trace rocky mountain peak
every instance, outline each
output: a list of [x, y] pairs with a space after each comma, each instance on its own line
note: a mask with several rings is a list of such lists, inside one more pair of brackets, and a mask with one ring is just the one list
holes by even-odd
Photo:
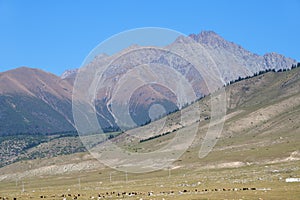
[[63, 73], [61, 76], [61, 79], [65, 79], [66, 78], [75, 76], [78, 70], [79, 69], [70, 69], [68, 70], [67, 70], [64, 72]]
[[[172, 43], [165, 48], [170, 49], [176, 49], [180, 51], [184, 49], [189, 49], [189, 44], [193, 45], [195, 42], [200, 44], [216, 63], [218, 67], [223, 79], [227, 82], [231, 80], [234, 80], [239, 77], [243, 77], [251, 75], [262, 70], [271, 69], [277, 69], [275, 70], [291, 68], [292, 65], [297, 63], [294, 59], [288, 58], [276, 53], [268, 53], [262, 56], [244, 49], [242, 46], [226, 40], [215, 32], [213, 31], [203, 31], [198, 34], [190, 34], [188, 37], [184, 36], [180, 36]], [[77, 70], [67, 70], [62, 76], [63, 79], [69, 79], [71, 84], [75, 78]], [[101, 54], [95, 57], [94, 61], [101, 62], [101, 60], [108, 58], [109, 60], [113, 55], [110, 56]], [[138, 45], [132, 45], [125, 49], [120, 52], [125, 52], [129, 50], [138, 48]], [[137, 57], [142, 57], [146, 55], [140, 55]], [[112, 70], [110, 74], [115, 74]], [[202, 50], [199, 50], [200, 55]], [[192, 50], [195, 52], [196, 50]]]
[[[292, 65], [296, 63], [296, 61], [290, 58], [288, 58], [280, 54], [273, 52], [269, 53], [265, 53], [267, 54], [263, 55], [264, 62], [265, 60], [265, 66], [266, 64], [267, 68], [279, 70], [280, 69], [290, 68]], [[286, 67], [287, 65], [288, 67]]]
[[234, 43], [226, 41], [226, 40], [213, 31], [203, 31], [198, 34], [192, 34], [188, 36], [190, 37], [196, 41], [202, 44], [214, 47], [221, 47], [225, 48], [233, 45], [236, 46]]

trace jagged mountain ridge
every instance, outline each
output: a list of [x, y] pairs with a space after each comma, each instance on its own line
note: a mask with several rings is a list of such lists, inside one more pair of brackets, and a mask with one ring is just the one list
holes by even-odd
[[[114, 118], [110, 112], [111, 105], [116, 105], [118, 111], [122, 109], [123, 105], [129, 105], [129, 107], [143, 108], [141, 113], [145, 113], [155, 102], [149, 101], [145, 97], [151, 94], [158, 94], [149, 86], [148, 95], [138, 95], [138, 93], [133, 93], [131, 99], [135, 99], [139, 104], [125, 98], [128, 93], [124, 93], [118, 97], [113, 99], [114, 88], [127, 83], [129, 87], [122, 90], [132, 91], [136, 89], [131, 85], [138, 85], [139, 79], [144, 80], [150, 80], [153, 76], [164, 82], [162, 85], [169, 84], [164, 80], [168, 79], [173, 80], [173, 83], [169, 82], [170, 89], [178, 94], [182, 94], [181, 86], [183, 82], [179, 84], [179, 80], [167, 69], [172, 68], [178, 72], [188, 80], [190, 85], [194, 89], [195, 98], [190, 95], [185, 95], [185, 102], [177, 102], [170, 99], [161, 99], [160, 95], [153, 97], [156, 102], [164, 102], [165, 105], [179, 104], [178, 109], [184, 105], [213, 92], [227, 83], [240, 77], [246, 77], [267, 69], [290, 69], [296, 61], [275, 53], [270, 53], [262, 56], [252, 53], [233, 43], [227, 41], [212, 31], [204, 31], [197, 35], [193, 34], [189, 36], [180, 36], [171, 44], [163, 48], [147, 47], [133, 45], [113, 55], [97, 56], [89, 63], [78, 71], [75, 71], [65, 78], [70, 80], [78, 73], [81, 77], [77, 79], [80, 83], [84, 82], [88, 85], [92, 85], [95, 74], [99, 74], [98, 70], [105, 66], [101, 79], [102, 83], [96, 92], [97, 102], [85, 102], [88, 104], [97, 104], [98, 108], [106, 113], [104, 116], [100, 116], [102, 122], [101, 126], [107, 129], [114, 123], [110, 120]], [[143, 124], [151, 119], [146, 112], [137, 124]], [[160, 65], [169, 66], [160, 69], [158, 73], [152, 73], [157, 69], [155, 65]], [[151, 71], [144, 67], [142, 71], [138, 70], [146, 63], [151, 65]], [[119, 116], [124, 119], [129, 117], [121, 114], [129, 111], [121, 110]], [[166, 113], [173, 112], [176, 107], [170, 105], [171, 110], [167, 109]], [[131, 117], [134, 118], [135, 113], [130, 113]], [[84, 93], [87, 88], [81, 88]], [[75, 88], [82, 87], [79, 85], [75, 85]], [[156, 82], [155, 78], [151, 80]], [[88, 96], [88, 93], [83, 96]], [[138, 80], [136, 82], [131, 80]], [[122, 78], [125, 77], [126, 81]]]
[[[296, 60], [289, 58], [277, 53], [273, 52], [267, 53], [261, 56], [257, 54], [251, 52], [245, 49], [241, 46], [234, 43], [226, 40], [219, 35], [212, 31], [203, 31], [198, 34], [191, 34], [186, 37], [181, 36], [166, 48], [172, 50], [176, 50], [176, 48], [183, 48], [183, 50], [187, 49], [186, 45], [189, 45], [195, 41], [203, 46], [216, 63], [220, 71], [225, 82], [229, 82], [230, 80], [234, 80], [240, 76], [243, 77], [247, 75], [252, 75], [256, 72], [263, 71], [267, 69], [275, 69], [275, 70], [292, 68], [290, 67], [294, 64], [296, 64]], [[69, 78], [75, 78], [78, 71], [75, 69], [71, 70], [68, 70], [60, 77], [64, 79]], [[100, 62], [104, 57], [105, 59], [109, 56], [106, 55], [105, 57], [99, 56], [95, 58], [94, 62]], [[136, 48], [136, 45], [131, 48]]]
[[[0, 134], [35, 133], [45, 133], [75, 130], [72, 113], [72, 93], [74, 81], [78, 70], [69, 70], [59, 77], [41, 70], [22, 67], [14, 70], [0, 73], [0, 117], [1, 121], [0, 130]], [[243, 77], [265, 69], [286, 69], [291, 67], [296, 61], [275, 53], [271, 53], [260, 56], [250, 52], [235, 44], [227, 41], [214, 32], [208, 31], [197, 35], [193, 34], [188, 37], [181, 37], [165, 48], [179, 53], [183, 52], [185, 56], [190, 57], [189, 46], [192, 46], [196, 48], [200, 47], [204, 49], [198, 52], [201, 57], [202, 51], [208, 52], [215, 62], [224, 82], [217, 82], [216, 88], [229, 81], [237, 79], [239, 76]], [[113, 125], [112, 131], [117, 129], [109, 110], [108, 99], [111, 95], [105, 88], [97, 94], [97, 109], [99, 112], [98, 119], [108, 130]], [[154, 99], [162, 102], [163, 96], [149, 86], [147, 90], [149, 94], [141, 95], [144, 99], [140, 99], [136, 96], [131, 98], [136, 100], [130, 104], [136, 107], [147, 108], [155, 102], [146, 100], [153, 94], [157, 94]], [[198, 93], [198, 98], [209, 93], [203, 82], [203, 78], [192, 71], [188, 75], [190, 80], [194, 80], [193, 84]], [[109, 84], [116, 80], [117, 75], [122, 75], [124, 69], [113, 68], [105, 73]], [[119, 53], [111, 56], [96, 56], [92, 63], [100, 63], [113, 59], [119, 55]], [[129, 57], [132, 63], [137, 58], [149, 59], [146, 54], [140, 53], [135, 54], [138, 57]], [[191, 57], [189, 60], [201, 63], [203, 61], [204, 67], [207, 62], [200, 57]], [[173, 64], [177, 66], [180, 71], [182, 63], [172, 60]], [[159, 64], [168, 61], [165, 59], [155, 60]], [[169, 97], [168, 102], [175, 103]], [[199, 75], [205, 76], [209, 71]], [[140, 48], [137, 46], [131, 47], [131, 49]], [[150, 120], [148, 116], [144, 121]]]
[[196, 41], [204, 47], [207, 52], [212, 58], [215, 62], [217, 66], [224, 81], [228, 82], [235, 79], [240, 76], [240, 77], [244, 77], [248, 75], [252, 75], [257, 72], [266, 70], [267, 69], [275, 69], [275, 70], [292, 68], [290, 67], [294, 64], [296, 64], [296, 60], [286, 57], [280, 54], [274, 53], [267, 53], [262, 56], [251, 52], [245, 49], [241, 46], [234, 43], [226, 40], [214, 32], [212, 31], [203, 31], [197, 35], [192, 33], [189, 37]]

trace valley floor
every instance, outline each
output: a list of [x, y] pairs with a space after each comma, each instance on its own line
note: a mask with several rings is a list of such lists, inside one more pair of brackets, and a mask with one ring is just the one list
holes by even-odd
[[300, 177], [300, 161], [295, 161], [266, 165], [253, 165], [235, 168], [211, 169], [202, 169], [181, 167], [173, 170], [163, 170], [155, 172], [143, 174], [127, 174], [106, 168], [102, 170], [95, 170], [90, 172], [80, 173], [71, 173], [59, 176], [35, 177], [19, 180], [2, 181], [0, 184], [0, 199], [95, 199], [158, 199], [162, 200], [173, 199], [238, 199], [289, 199], [293, 200], [300, 199], [300, 183], [287, 183], [285, 179], [291, 177]]

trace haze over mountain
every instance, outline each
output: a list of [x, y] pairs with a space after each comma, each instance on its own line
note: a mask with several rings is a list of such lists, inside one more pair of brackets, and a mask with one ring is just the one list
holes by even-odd
[[[75, 130], [72, 114], [72, 89], [77, 70], [66, 71], [60, 78], [50, 73], [44, 72], [38, 69], [32, 69], [23, 67], [16, 69], [1, 73], [0, 74], [0, 135], [7, 135], [23, 133], [50, 133]], [[235, 44], [227, 41], [215, 33], [210, 31], [204, 31], [197, 35], [193, 34], [188, 37], [180, 37], [173, 43], [166, 47], [171, 52], [175, 52], [185, 56], [192, 64], [201, 66], [200, 74], [189, 68], [191, 72], [186, 75], [189, 80], [193, 80], [193, 86], [198, 99], [210, 92], [204, 83], [204, 79], [211, 74], [217, 71], [221, 76], [221, 81], [211, 83], [214, 89], [223, 86], [223, 84], [241, 77], [245, 77], [266, 69], [289, 69], [296, 61], [275, 53], [270, 53], [260, 56], [250, 52]], [[158, 87], [148, 86], [145, 91], [136, 93], [131, 102], [132, 107], [137, 109], [133, 109], [133, 113], [143, 113], [155, 102], [162, 102], [169, 107], [168, 113], [177, 109], [171, 93], [168, 98], [159, 91], [168, 91]], [[109, 109], [109, 99], [111, 90], [107, 90], [107, 88], [101, 88], [104, 90], [98, 92], [96, 107], [98, 111], [98, 118], [101, 125], [108, 131], [118, 130]], [[109, 85], [114, 82], [119, 75], [126, 72], [121, 59], [118, 68], [111, 68], [106, 72], [107, 78], [106, 84]], [[135, 62], [135, 58], [143, 59], [162, 64], [169, 62], [171, 58], [167, 56], [163, 59], [156, 60], [152, 57], [143, 52], [139, 52], [126, 58], [130, 62]], [[89, 64], [96, 68], [99, 63], [106, 62], [120, 55], [123, 51], [113, 56], [98, 56]], [[172, 60], [172, 64], [180, 70], [184, 70], [188, 65], [182, 61]], [[151, 118], [147, 115], [142, 117], [138, 124], [142, 124]], [[209, 54], [214, 62], [214, 67], [208, 59], [203, 57], [203, 54]], [[154, 50], [152, 55], [157, 55], [161, 53]], [[150, 97], [154, 99], [151, 101], [145, 101]], [[139, 47], [129, 47], [134, 49]]]

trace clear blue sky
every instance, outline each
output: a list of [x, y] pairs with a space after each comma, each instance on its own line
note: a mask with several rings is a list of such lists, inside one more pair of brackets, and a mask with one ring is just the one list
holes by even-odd
[[0, 72], [22, 66], [38, 68], [60, 75], [65, 69], [78, 68], [90, 51], [102, 41], [115, 34], [130, 29], [142, 27], [162, 27], [176, 30], [185, 34], [198, 33], [202, 30], [213, 30], [226, 39], [234, 42], [255, 53], [262, 54], [269, 52], [277, 52], [300, 61], [300, 0], [277, 1], [273, 0], [251, 0], [247, 1], [235, 0], [211, 0], [203, 1], [197, 0], [193, 1], [157, 0], [145, 1], [121, 0], [117, 1], [62, 0], [0, 0]]

